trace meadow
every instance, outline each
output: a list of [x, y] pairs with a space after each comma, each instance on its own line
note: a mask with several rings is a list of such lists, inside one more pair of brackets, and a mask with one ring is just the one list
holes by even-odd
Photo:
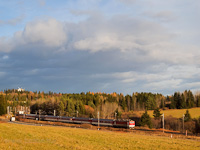
[[152, 149], [156, 150], [168, 149], [195, 150], [200, 149], [200, 143], [199, 139], [179, 139], [162, 136], [151, 135], [143, 135], [132, 133], [128, 133], [120, 132], [91, 130], [85, 129], [64, 127], [44, 126], [23, 125], [6, 123], [0, 123], [0, 149], [12, 149], [16, 150], [20, 149], [21, 150], [26, 149], [35, 150], [33, 149], [42, 150], [49, 149], [47, 150], [59, 149], [94, 150], [92, 149], [99, 150], [106, 149], [112, 150], [116, 150], [125, 149], [129, 150], [146, 149]]
[[[160, 112], [163, 113], [164, 113], [165, 117], [170, 116], [177, 118], [182, 118], [183, 116], [183, 114], [185, 114], [187, 109], [170, 109], [164, 110], [160, 109]], [[188, 109], [190, 114], [192, 118], [196, 118], [200, 117], [200, 107], [196, 107], [198, 108], [194, 108]], [[135, 111], [126, 113], [124, 113], [130, 116], [134, 115], [133, 116], [137, 115], [135, 116], [140, 116], [145, 112], [143, 111]], [[148, 110], [148, 114], [149, 114], [152, 119], [153, 117], [153, 110]]]

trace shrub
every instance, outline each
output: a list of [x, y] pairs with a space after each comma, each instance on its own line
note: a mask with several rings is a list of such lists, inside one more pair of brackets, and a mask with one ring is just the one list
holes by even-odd
[[155, 119], [151, 119], [152, 125], [152, 127], [158, 129], [162, 127], [162, 123], [161, 120]]
[[[195, 129], [195, 121], [191, 121], [193, 120], [186, 122], [184, 124], [184, 130], [188, 130], [186, 131], [192, 132], [194, 133]], [[184, 131], [184, 132], [185, 132], [185, 131]]]
[[195, 132], [197, 136], [200, 132], [200, 116], [199, 118], [195, 120], [195, 127], [194, 134]]
[[172, 117], [173, 116], [168, 116], [170, 117], [166, 117], [165, 120], [165, 129], [173, 130], [176, 131], [180, 131], [182, 128], [182, 121], [181, 123], [180, 119]]

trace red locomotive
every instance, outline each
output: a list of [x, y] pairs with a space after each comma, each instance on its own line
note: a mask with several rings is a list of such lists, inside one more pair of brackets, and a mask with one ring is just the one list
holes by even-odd
[[97, 125], [99, 124], [101, 126], [108, 126], [120, 128], [134, 128], [135, 126], [135, 121], [129, 120], [124, 120], [106, 119], [99, 119], [99, 122], [97, 118], [88, 118], [70, 117], [59, 116], [45, 115], [27, 114], [18, 114], [17, 116], [21, 117], [21, 118], [37, 120], [51, 121], [60, 122], [72, 123], [79, 124], [88, 124]]

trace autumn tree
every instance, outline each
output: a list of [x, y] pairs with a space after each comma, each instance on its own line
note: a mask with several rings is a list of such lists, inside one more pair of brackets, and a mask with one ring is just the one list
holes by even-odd
[[107, 103], [103, 104], [102, 109], [102, 117], [105, 118], [111, 118], [118, 107], [118, 104], [114, 102], [105, 102]]
[[85, 105], [85, 111], [88, 116], [92, 118], [95, 117], [94, 114], [94, 110], [91, 106]]
[[62, 101], [60, 101], [59, 106], [59, 113], [61, 117], [64, 113], [64, 109], [65, 109], [64, 105]]

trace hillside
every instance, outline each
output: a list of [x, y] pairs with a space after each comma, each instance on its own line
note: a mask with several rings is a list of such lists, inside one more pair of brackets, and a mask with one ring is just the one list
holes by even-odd
[[156, 136], [142, 135], [131, 133], [109, 132], [102, 131], [81, 129], [73, 128], [59, 127], [39, 126], [21, 125], [4, 123], [0, 123], [0, 149], [38, 149], [36, 150], [45, 149], [77, 149], [86, 150], [91, 149], [89, 150], [96, 149], [94, 150], [103, 149], [114, 149], [112, 150], [121, 149], [160, 149], [158, 150], [165, 149], [183, 149], [192, 150], [199, 149], [200, 143], [198, 140], [178, 139], [173, 138]]
[[[185, 114], [187, 109], [170, 109], [164, 110], [160, 109], [160, 112], [163, 113], [164, 113], [165, 117], [170, 116], [177, 118], [179, 118], [183, 117], [183, 114]], [[198, 107], [196, 108], [194, 108], [188, 109], [190, 114], [192, 118], [196, 118], [200, 117], [200, 108]], [[145, 112], [143, 111], [132, 111], [134, 112], [125, 113], [126, 115], [133, 116], [140, 116]], [[148, 110], [148, 114], [153, 118], [153, 110]]]

